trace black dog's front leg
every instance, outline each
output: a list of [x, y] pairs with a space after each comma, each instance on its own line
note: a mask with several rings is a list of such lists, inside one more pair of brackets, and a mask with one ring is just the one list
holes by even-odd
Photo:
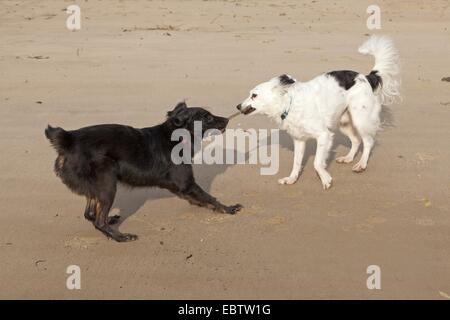
[[199, 206], [211, 208], [212, 210], [224, 213], [234, 214], [241, 210], [243, 206], [239, 204], [228, 206], [222, 204], [213, 197], [206, 192], [199, 186], [195, 183], [192, 183], [187, 189], [182, 192], [178, 192], [177, 195], [187, 200], [191, 203]]

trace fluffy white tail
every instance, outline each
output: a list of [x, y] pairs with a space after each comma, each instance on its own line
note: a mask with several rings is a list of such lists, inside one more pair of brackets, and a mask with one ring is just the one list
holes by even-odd
[[378, 91], [380, 95], [382, 103], [387, 105], [395, 102], [396, 98], [400, 96], [399, 87], [400, 89], [400, 80], [398, 77], [400, 72], [399, 61], [399, 54], [391, 39], [385, 36], [372, 35], [370, 38], [359, 47], [358, 51], [365, 55], [369, 54], [375, 57], [375, 64], [372, 70], [377, 72], [377, 74], [382, 78], [382, 86]]

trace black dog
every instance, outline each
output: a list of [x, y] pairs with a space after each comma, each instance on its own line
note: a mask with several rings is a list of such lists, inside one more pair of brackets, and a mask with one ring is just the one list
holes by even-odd
[[116, 223], [120, 217], [116, 216], [109, 218], [108, 215], [115, 197], [117, 183], [121, 182], [130, 186], [156, 186], [170, 190], [171, 192], [195, 205], [207, 207], [219, 212], [233, 214], [243, 208], [240, 204], [225, 206], [199, 187], [194, 180], [192, 165], [187, 163], [175, 164], [171, 158], [171, 151], [178, 141], [171, 141], [172, 132], [177, 129], [183, 128], [188, 130], [191, 134], [191, 141], [182, 141], [191, 144], [191, 152], [194, 145], [194, 121], [202, 121], [202, 134], [209, 129], [217, 129], [223, 132], [228, 124], [228, 119], [216, 116], [201, 108], [188, 108], [184, 102], [178, 104], [173, 111], [168, 112], [166, 121], [158, 126], [140, 129], [122, 125], [110, 124], [92, 126], [72, 131], [66, 131], [61, 128], [55, 128], [48, 126], [44, 133], [58, 153], [54, 168], [55, 172], [61, 179], [73, 192], [86, 197], [87, 203], [84, 215], [86, 219], [93, 222], [95, 227], [109, 237], [119, 242], [136, 240], [138, 236], [131, 234], [123, 234], [116, 230], [112, 229], [110, 225]]

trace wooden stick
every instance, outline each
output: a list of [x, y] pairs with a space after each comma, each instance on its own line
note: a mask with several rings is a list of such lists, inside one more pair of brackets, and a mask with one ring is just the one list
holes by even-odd
[[229, 116], [228, 119], [230, 120], [235, 117], [236, 117], [242, 113], [239, 111]]

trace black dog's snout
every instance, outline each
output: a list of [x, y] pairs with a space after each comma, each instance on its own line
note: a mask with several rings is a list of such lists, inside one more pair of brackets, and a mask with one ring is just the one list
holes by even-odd
[[241, 104], [239, 104], [235, 107], [240, 111], [242, 107]]

